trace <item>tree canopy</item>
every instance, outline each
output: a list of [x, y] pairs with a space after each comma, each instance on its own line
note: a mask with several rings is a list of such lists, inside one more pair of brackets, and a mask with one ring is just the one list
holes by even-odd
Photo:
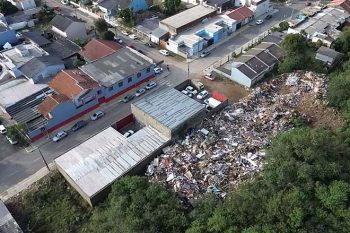
[[341, 34], [339, 38], [336, 40], [335, 47], [336, 50], [341, 52], [346, 53], [350, 52], [350, 27], [348, 26], [343, 29]]
[[108, 30], [109, 26], [108, 24], [104, 19], [100, 18], [96, 20], [95, 19], [94, 24], [95, 28], [98, 35], [101, 36]]
[[[274, 140], [271, 147], [268, 151], [268, 156], [262, 176], [233, 193], [222, 203], [216, 208], [204, 208], [201, 204], [199, 209], [212, 209], [209, 218], [195, 216], [190, 227], [186, 233], [197, 233], [242, 232], [249, 233], [272, 232], [306, 232], [310, 233], [331, 232], [347, 232], [350, 227], [350, 182], [350, 160], [348, 156], [350, 152], [349, 144], [344, 134], [336, 134], [323, 130], [313, 130], [302, 128], [281, 135]], [[208, 202], [207, 206], [212, 206], [212, 202]], [[207, 217], [209, 211], [203, 211]]]
[[187, 220], [183, 209], [173, 193], [171, 193], [164, 188], [158, 185], [150, 184], [146, 178], [136, 177], [124, 177], [112, 186], [112, 190], [104, 204], [94, 210], [88, 226], [81, 231], [84, 232], [93, 232], [136, 233], [140, 232], [145, 233], [163, 232], [172, 233], [184, 232], [187, 225]]
[[164, 0], [163, 5], [165, 9], [165, 11], [169, 14], [173, 14], [177, 13], [179, 9], [181, 4], [181, 0]]

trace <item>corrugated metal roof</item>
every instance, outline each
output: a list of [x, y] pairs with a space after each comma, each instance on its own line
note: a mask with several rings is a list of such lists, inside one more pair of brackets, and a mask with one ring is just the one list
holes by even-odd
[[129, 171], [136, 165], [142, 161], [170, 140], [152, 127], [146, 127], [138, 131], [130, 137], [126, 138], [114, 129], [110, 127], [59, 157], [54, 162], [66, 173], [87, 196], [91, 197]]
[[175, 128], [193, 116], [204, 110], [204, 106], [198, 102], [183, 94], [179, 91], [171, 87], [167, 87], [141, 99], [133, 103], [132, 105], [137, 108], [149, 115], [160, 123], [168, 128], [173, 129]]

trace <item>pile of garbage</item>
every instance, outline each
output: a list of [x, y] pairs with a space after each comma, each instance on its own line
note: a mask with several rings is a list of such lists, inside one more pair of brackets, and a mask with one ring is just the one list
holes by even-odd
[[326, 94], [326, 80], [324, 76], [308, 72], [299, 72], [294, 74], [283, 75], [277, 79], [272, 80], [253, 89], [250, 95], [238, 102], [230, 104], [220, 112], [204, 120], [198, 128], [189, 132], [184, 140], [179, 140], [173, 145], [164, 149], [163, 154], [156, 158], [148, 167], [146, 174], [152, 182], [160, 183], [172, 189], [181, 197], [191, 202], [195, 200], [206, 192], [210, 192], [222, 197], [238, 185], [252, 178], [261, 171], [265, 154], [265, 150], [269, 145], [272, 137], [293, 127], [291, 120], [300, 115], [293, 109], [305, 93], [314, 93], [313, 98], [324, 99]]

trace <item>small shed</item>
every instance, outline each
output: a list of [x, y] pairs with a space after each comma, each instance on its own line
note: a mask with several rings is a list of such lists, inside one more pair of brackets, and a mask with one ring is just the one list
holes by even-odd
[[338, 52], [333, 49], [323, 46], [321, 46], [317, 51], [316, 55], [316, 59], [321, 61], [325, 63], [330, 67], [334, 66], [336, 62], [338, 62], [343, 56], [343, 54]]

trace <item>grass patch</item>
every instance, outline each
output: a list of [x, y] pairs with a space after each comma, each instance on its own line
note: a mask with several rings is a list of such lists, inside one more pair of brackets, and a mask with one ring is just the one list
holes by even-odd
[[79, 232], [80, 228], [86, 223], [91, 213], [91, 209], [81, 198], [78, 193], [71, 188], [56, 170], [35, 184], [30, 189], [25, 191], [18, 196], [11, 199], [7, 204], [9, 209], [24, 232], [47, 233], [47, 232], [54, 233]]

